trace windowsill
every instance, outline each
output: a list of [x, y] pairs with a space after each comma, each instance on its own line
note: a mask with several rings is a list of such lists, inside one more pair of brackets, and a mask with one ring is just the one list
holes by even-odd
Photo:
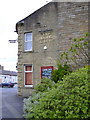
[[26, 88], [33, 88], [33, 85], [25, 85]]
[[35, 51], [31, 50], [33, 51], [23, 51], [23, 53], [33, 53]]

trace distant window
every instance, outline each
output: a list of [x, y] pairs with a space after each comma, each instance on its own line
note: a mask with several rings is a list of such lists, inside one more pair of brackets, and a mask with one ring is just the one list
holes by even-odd
[[33, 73], [33, 69], [32, 65], [26, 65], [24, 66], [25, 72], [25, 81], [24, 79], [25, 83], [25, 86], [28, 87], [33, 85], [32, 78], [33, 77], [32, 74]]
[[24, 39], [25, 37], [24, 42], [24, 50], [27, 51], [32, 51], [32, 33], [25, 33], [25, 35]]

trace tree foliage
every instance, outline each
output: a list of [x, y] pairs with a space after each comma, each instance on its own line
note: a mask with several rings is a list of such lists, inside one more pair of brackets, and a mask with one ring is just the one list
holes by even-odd
[[64, 75], [71, 73], [71, 70], [69, 66], [67, 65], [63, 65], [59, 63], [57, 65], [57, 69], [52, 72], [52, 75], [51, 80], [57, 83], [59, 81], [61, 81]]
[[82, 37], [78, 38], [74, 38], [73, 40], [73, 44], [72, 42], [70, 49], [68, 49], [65, 53], [64, 51], [61, 55], [60, 53], [60, 62], [62, 62], [64, 64], [69, 64], [67, 65], [71, 66], [71, 68], [75, 69], [76, 67], [76, 69], [81, 67], [89, 63], [90, 58], [89, 54], [89, 50], [87, 49], [89, 49], [90, 35], [89, 33], [87, 33]]

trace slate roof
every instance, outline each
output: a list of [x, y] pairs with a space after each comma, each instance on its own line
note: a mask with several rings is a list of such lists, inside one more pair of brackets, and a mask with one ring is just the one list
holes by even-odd
[[6, 75], [17, 76], [17, 72], [14, 71], [2, 70], [2, 75]]

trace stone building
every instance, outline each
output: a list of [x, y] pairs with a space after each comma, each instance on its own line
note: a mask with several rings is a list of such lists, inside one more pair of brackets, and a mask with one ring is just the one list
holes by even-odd
[[18, 35], [18, 95], [27, 96], [32, 94], [32, 91], [35, 85], [41, 81], [41, 78], [48, 77], [50, 78], [51, 72], [56, 66], [56, 62], [58, 58], [60, 53], [65, 51], [69, 48], [73, 38], [76, 38], [81, 36], [86, 32], [88, 32], [88, 3], [86, 2], [50, 2], [22, 20], [17, 23], [16, 26], [16, 31]]

